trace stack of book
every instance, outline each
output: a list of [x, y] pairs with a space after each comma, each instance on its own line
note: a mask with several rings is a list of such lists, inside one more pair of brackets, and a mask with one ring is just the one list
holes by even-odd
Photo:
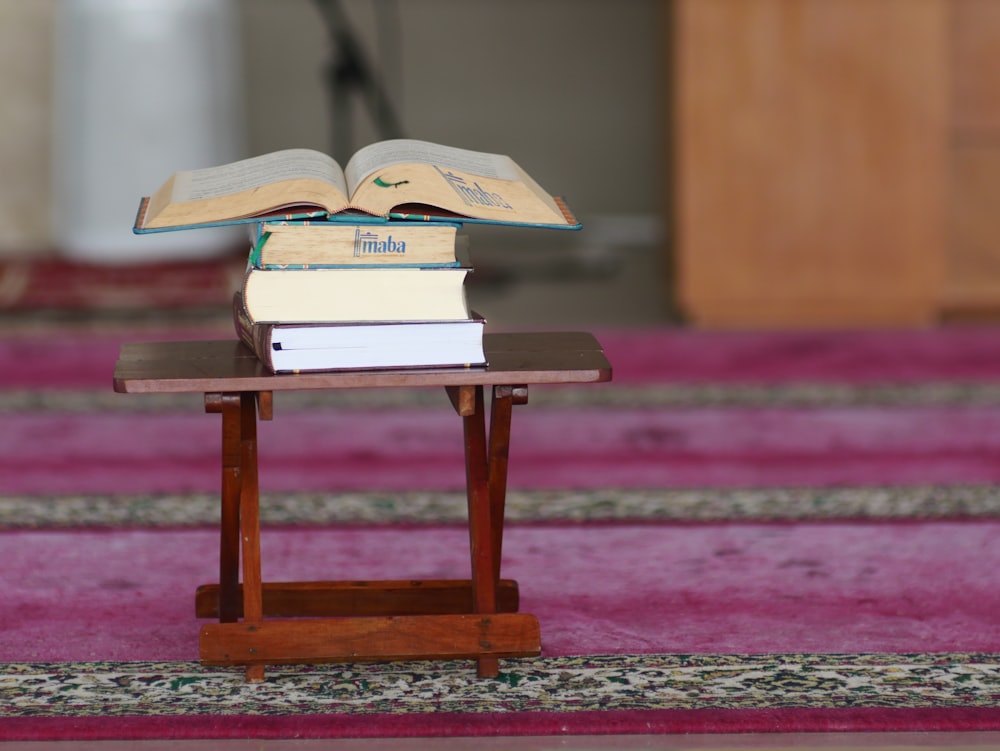
[[252, 244], [246, 275], [232, 303], [238, 337], [274, 372], [484, 365], [484, 319], [468, 308], [464, 280], [472, 269], [461, 227], [468, 222], [578, 230], [579, 224], [561, 201], [551, 196], [508, 157], [399, 138], [370, 145], [356, 153], [343, 170], [330, 156], [304, 148], [282, 151], [218, 167], [174, 173], [152, 196], [142, 199], [134, 228], [137, 234], [231, 224], [250, 224]]
[[439, 223], [379, 222], [360, 220], [354, 224], [338, 221], [264, 221], [252, 225], [253, 244], [242, 288], [233, 297], [234, 324], [239, 337], [274, 372], [412, 367], [476, 366], [486, 364], [483, 347], [484, 319], [469, 310], [463, 282], [471, 269], [465, 235], [458, 235], [459, 225]]

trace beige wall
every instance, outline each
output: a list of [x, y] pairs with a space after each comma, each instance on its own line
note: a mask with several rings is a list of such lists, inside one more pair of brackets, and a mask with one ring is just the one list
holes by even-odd
[[[658, 104], [656, 0], [416, 0], [389, 2], [345, 0], [344, 4], [370, 55], [388, 65], [386, 83], [408, 136], [511, 154], [551, 191], [566, 195], [582, 219], [601, 214], [653, 214], [658, 204], [657, 151], [661, 146], [656, 115]], [[50, 196], [51, 22], [55, 0], [0, 0], [0, 254], [46, 251], [51, 245], [44, 208]], [[323, 73], [331, 51], [318, 12], [310, 0], [242, 0], [248, 96], [248, 152], [255, 153], [296, 145], [327, 149], [332, 145]], [[383, 48], [392, 35], [380, 34], [376, 6], [398, 14], [398, 44]], [[357, 147], [378, 137], [357, 106]]]
[[50, 194], [49, 168], [50, 148], [51, 61], [53, 0], [0, 0], [0, 255], [26, 252], [49, 245], [48, 214], [44, 206]]

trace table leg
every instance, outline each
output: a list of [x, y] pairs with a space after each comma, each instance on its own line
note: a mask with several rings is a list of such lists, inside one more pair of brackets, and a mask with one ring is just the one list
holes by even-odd
[[499, 581], [502, 555], [504, 522], [512, 409], [513, 405], [527, 403], [527, 386], [494, 386], [491, 403], [491, 413], [489, 427], [488, 481], [490, 498], [491, 522], [493, 538], [494, 578]]
[[[239, 522], [243, 564], [242, 568], [243, 578], [243, 623], [250, 627], [263, 625], [263, 610], [260, 537], [256, 394], [251, 392], [240, 393], [240, 421], [241, 427], [240, 460], [241, 474]], [[246, 674], [248, 683], [264, 681], [264, 665], [247, 665]]]
[[221, 479], [219, 595], [218, 617], [221, 622], [236, 622], [242, 613], [241, 594], [239, 590], [240, 533], [239, 529], [240, 521], [239, 509], [241, 490], [241, 433], [240, 394], [223, 394], [214, 393], [205, 395], [205, 412], [222, 414], [222, 475]]
[[[471, 413], [463, 416], [468, 509], [474, 607], [477, 614], [492, 614], [496, 612], [496, 588], [492, 525], [488, 479], [488, 460], [485, 425], [483, 386], [475, 386], [474, 391], [474, 405]], [[478, 677], [497, 677], [499, 670], [499, 664], [497, 658], [478, 658]]]
[[[495, 387], [487, 436], [483, 386], [465, 386], [448, 389], [464, 424], [472, 576], [470, 580], [425, 582], [413, 581], [364, 583], [327, 582], [271, 583], [266, 593], [261, 576], [257, 433], [257, 401], [255, 393], [206, 395], [206, 405], [223, 414], [223, 534], [220, 584], [200, 587], [197, 602], [199, 616], [235, 615], [235, 619], [201, 627], [200, 652], [204, 664], [245, 666], [247, 682], [263, 681], [266, 664], [413, 659], [475, 659], [480, 678], [497, 677], [500, 658], [539, 655], [540, 635], [536, 616], [518, 613], [516, 582], [499, 580], [511, 406], [526, 400], [526, 387]], [[259, 419], [270, 419], [270, 403], [261, 401]], [[264, 620], [264, 611], [279, 618], [307, 616], [299, 620]]]
[[[253, 392], [205, 394], [206, 412], [222, 414], [222, 470], [220, 540], [220, 579], [218, 591], [218, 610], [220, 623], [236, 623], [241, 615], [248, 626], [263, 624], [263, 603], [261, 573], [257, 444], [257, 394]], [[248, 682], [258, 682], [264, 679], [264, 665], [248, 665], [246, 673]], [[242, 585], [240, 585], [240, 562], [242, 557]]]

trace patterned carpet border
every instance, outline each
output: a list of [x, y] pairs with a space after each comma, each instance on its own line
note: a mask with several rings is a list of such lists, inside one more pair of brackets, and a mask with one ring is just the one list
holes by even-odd
[[7, 663], [0, 674], [0, 717], [94, 717], [206, 715], [303, 715], [321, 713], [370, 714], [548, 712], [702, 709], [994, 707], [1000, 702], [1000, 654], [943, 653], [939, 654], [755, 655], [661, 655], [561, 657], [503, 661], [498, 680], [478, 680], [471, 662], [417, 663], [413, 662], [361, 665], [269, 667], [265, 683], [248, 685], [239, 669], [223, 670], [188, 662]]
[[[563, 386], [552, 388], [537, 386], [530, 390], [530, 402], [533, 406], [602, 408], [657, 407], [695, 408], [714, 407], [807, 407], [826, 408], [868, 406], [888, 407], [943, 406], [966, 407], [1000, 405], [1000, 384], [990, 383], [852, 384], [693, 384], [624, 385], [613, 383], [586, 387]], [[182, 394], [145, 395], [140, 399], [112, 392], [110, 388], [106, 392], [83, 389], [11, 389], [0, 392], [0, 413], [55, 412], [117, 412], [150, 413], [196, 409], [202, 405], [199, 395]], [[278, 393], [274, 399], [280, 410], [403, 408], [437, 407], [447, 403], [443, 391], [436, 389], [360, 389], [356, 390]]]
[[[506, 520], [511, 523], [647, 521], [667, 522], [877, 520], [915, 520], [1000, 517], [1000, 487], [992, 485], [961, 486], [863, 487], [844, 488], [698, 489], [507, 491]], [[216, 525], [219, 518], [219, 499], [214, 493], [190, 494], [32, 497], [0, 496], [0, 529], [115, 527], [183, 527]], [[266, 525], [363, 524], [465, 524], [467, 517], [465, 494], [460, 492], [360, 492], [335, 494], [313, 493], [261, 494], [261, 519]]]

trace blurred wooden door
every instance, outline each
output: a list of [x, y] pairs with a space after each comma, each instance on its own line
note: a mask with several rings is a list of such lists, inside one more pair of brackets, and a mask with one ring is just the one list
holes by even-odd
[[950, 220], [948, 200], [951, 169], [951, 0], [676, 0], [674, 11], [674, 253], [680, 304], [691, 323], [707, 326], [917, 325], [936, 321], [941, 311]]
[[950, 220], [942, 308], [945, 317], [977, 317], [1000, 318], [1000, 0], [953, 0], [951, 4], [953, 44], [952, 65], [953, 106], [951, 136], [952, 159], [949, 208]]

